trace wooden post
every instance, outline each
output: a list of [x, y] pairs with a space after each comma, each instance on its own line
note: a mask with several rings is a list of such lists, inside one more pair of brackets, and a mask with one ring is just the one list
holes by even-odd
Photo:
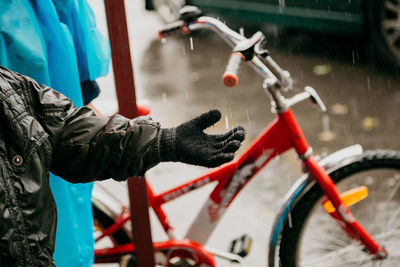
[[[105, 0], [105, 8], [110, 42], [111, 46], [114, 75], [117, 96], [120, 114], [129, 118], [133, 118], [137, 116], [137, 109], [132, 61], [130, 52], [129, 37], [128, 33], [124, 0]], [[146, 182], [144, 176], [140, 181], [136, 178], [128, 178], [128, 186], [130, 203], [131, 219], [136, 260], [139, 267], [149, 267], [155, 265], [151, 233], [147, 195]]]

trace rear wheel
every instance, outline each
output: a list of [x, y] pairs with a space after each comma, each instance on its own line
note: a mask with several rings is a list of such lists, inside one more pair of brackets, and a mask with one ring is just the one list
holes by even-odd
[[388, 63], [397, 67], [400, 67], [400, 0], [367, 0], [367, 13], [366, 20], [367, 30], [370, 35], [371, 40], [377, 53], [378, 59], [384, 63]]
[[[106, 207], [100, 203], [92, 201], [93, 218], [94, 230], [94, 239], [102, 235], [105, 229], [109, 228], [115, 222], [111, 211]], [[95, 242], [95, 251], [106, 248], [111, 248], [115, 246], [120, 245], [127, 244], [132, 242], [128, 234], [124, 229], [120, 229], [111, 235], [106, 236], [98, 241]], [[126, 259], [122, 258], [126, 255], [114, 256], [106, 256], [98, 257], [95, 252], [95, 262], [112, 262], [119, 263], [123, 266], [134, 266], [134, 260], [130, 259], [131, 265], [125, 265]], [[126, 256], [130, 258], [130, 255]]]
[[368, 197], [353, 205], [350, 209], [361, 224], [373, 237], [379, 244], [384, 246], [389, 254], [388, 258], [383, 260], [374, 260], [373, 256], [366, 252], [363, 246], [349, 237], [322, 207], [323, 193], [319, 186], [314, 184], [291, 210], [291, 218], [284, 226], [282, 233], [279, 250], [279, 258], [281, 266], [350, 266], [397, 266], [400, 260], [400, 153], [391, 151], [381, 152], [367, 152], [358, 160], [335, 171], [330, 174], [339, 191], [343, 192], [361, 185], [368, 186]]

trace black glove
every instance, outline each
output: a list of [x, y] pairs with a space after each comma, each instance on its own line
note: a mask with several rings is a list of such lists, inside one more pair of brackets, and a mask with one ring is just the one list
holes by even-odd
[[217, 110], [212, 110], [203, 114], [196, 118], [182, 124], [176, 128], [162, 129], [160, 140], [160, 153], [161, 161], [178, 161], [190, 164], [208, 167], [215, 167], [230, 161], [234, 158], [234, 153], [240, 146], [245, 137], [245, 131], [243, 127], [239, 126], [224, 134], [218, 135], [208, 135], [202, 131], [211, 126], [220, 120], [222, 114]]

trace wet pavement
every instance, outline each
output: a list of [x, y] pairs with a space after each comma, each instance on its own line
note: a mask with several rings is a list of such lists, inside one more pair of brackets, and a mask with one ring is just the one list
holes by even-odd
[[[288, 94], [299, 92], [306, 84], [317, 90], [328, 109], [324, 115], [306, 101], [294, 107], [294, 112], [316, 154], [326, 154], [356, 143], [361, 144], [366, 149], [400, 149], [399, 135], [400, 125], [400, 76], [392, 69], [376, 63], [372, 60], [367, 46], [360, 40], [344, 36], [305, 32], [262, 25], [243, 25], [247, 37], [257, 30], [263, 30], [267, 37], [270, 54], [281, 66], [292, 74], [296, 90]], [[243, 125], [247, 131], [247, 136], [240, 154], [275, 116], [271, 113], [269, 99], [262, 89], [262, 79], [247, 66], [242, 66], [239, 84], [234, 88], [224, 88], [221, 80], [231, 49], [216, 35], [208, 31], [191, 35], [193, 48], [189, 37], [170, 38], [164, 44], [157, 39], [157, 31], [163, 24], [155, 13], [144, 11], [144, 1], [126, 1], [138, 100], [149, 103], [153, 119], [161, 122], [163, 127], [175, 126], [213, 108], [220, 109], [224, 118], [208, 132], [222, 132], [237, 125]], [[301, 174], [301, 169], [294, 153], [290, 151], [274, 161], [256, 176], [234, 202], [209, 240], [208, 245], [226, 251], [230, 241], [244, 233], [251, 235], [254, 240], [252, 250], [241, 266], [266, 266], [267, 245], [273, 219], [287, 190]], [[178, 237], [182, 237], [212, 188], [208, 186], [164, 206]], [[207, 171], [203, 168], [179, 164], [162, 163], [148, 172], [147, 177], [156, 193], [189, 180]], [[103, 92], [95, 104], [108, 115], [116, 110], [115, 96], [111, 76], [99, 80]], [[127, 204], [125, 184], [107, 181], [106, 185]], [[162, 240], [166, 238], [158, 224], [153, 223], [153, 240]], [[94, 6], [100, 27], [106, 29], [101, 6]], [[228, 262], [218, 260], [218, 266], [233, 266]]]

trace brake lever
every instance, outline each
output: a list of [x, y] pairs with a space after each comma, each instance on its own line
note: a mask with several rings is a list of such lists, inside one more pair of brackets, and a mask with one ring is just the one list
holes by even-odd
[[310, 94], [310, 100], [321, 110], [319, 111], [326, 112], [326, 110], [327, 110], [325, 105], [321, 99], [316, 91], [316, 90], [309, 86], [307, 86], [303, 89]]
[[179, 9], [179, 20], [186, 22], [184, 23], [188, 23], [195, 22], [202, 14], [202, 12], [198, 7], [194, 6], [187, 5]]
[[270, 55], [268, 50], [264, 47], [266, 47], [266, 37], [263, 35], [262, 35], [255, 45], [254, 48], [254, 52], [258, 55], [259, 55], [264, 58], [268, 57]]
[[287, 103], [289, 106], [293, 106], [307, 99], [310, 99], [312, 103], [316, 105], [316, 106], [321, 112], [325, 112], [326, 111], [326, 107], [316, 91], [312, 87], [308, 86], [307, 85], [304, 89], [304, 92], [300, 93], [299, 93], [295, 95], [289, 99], [287, 99]]

